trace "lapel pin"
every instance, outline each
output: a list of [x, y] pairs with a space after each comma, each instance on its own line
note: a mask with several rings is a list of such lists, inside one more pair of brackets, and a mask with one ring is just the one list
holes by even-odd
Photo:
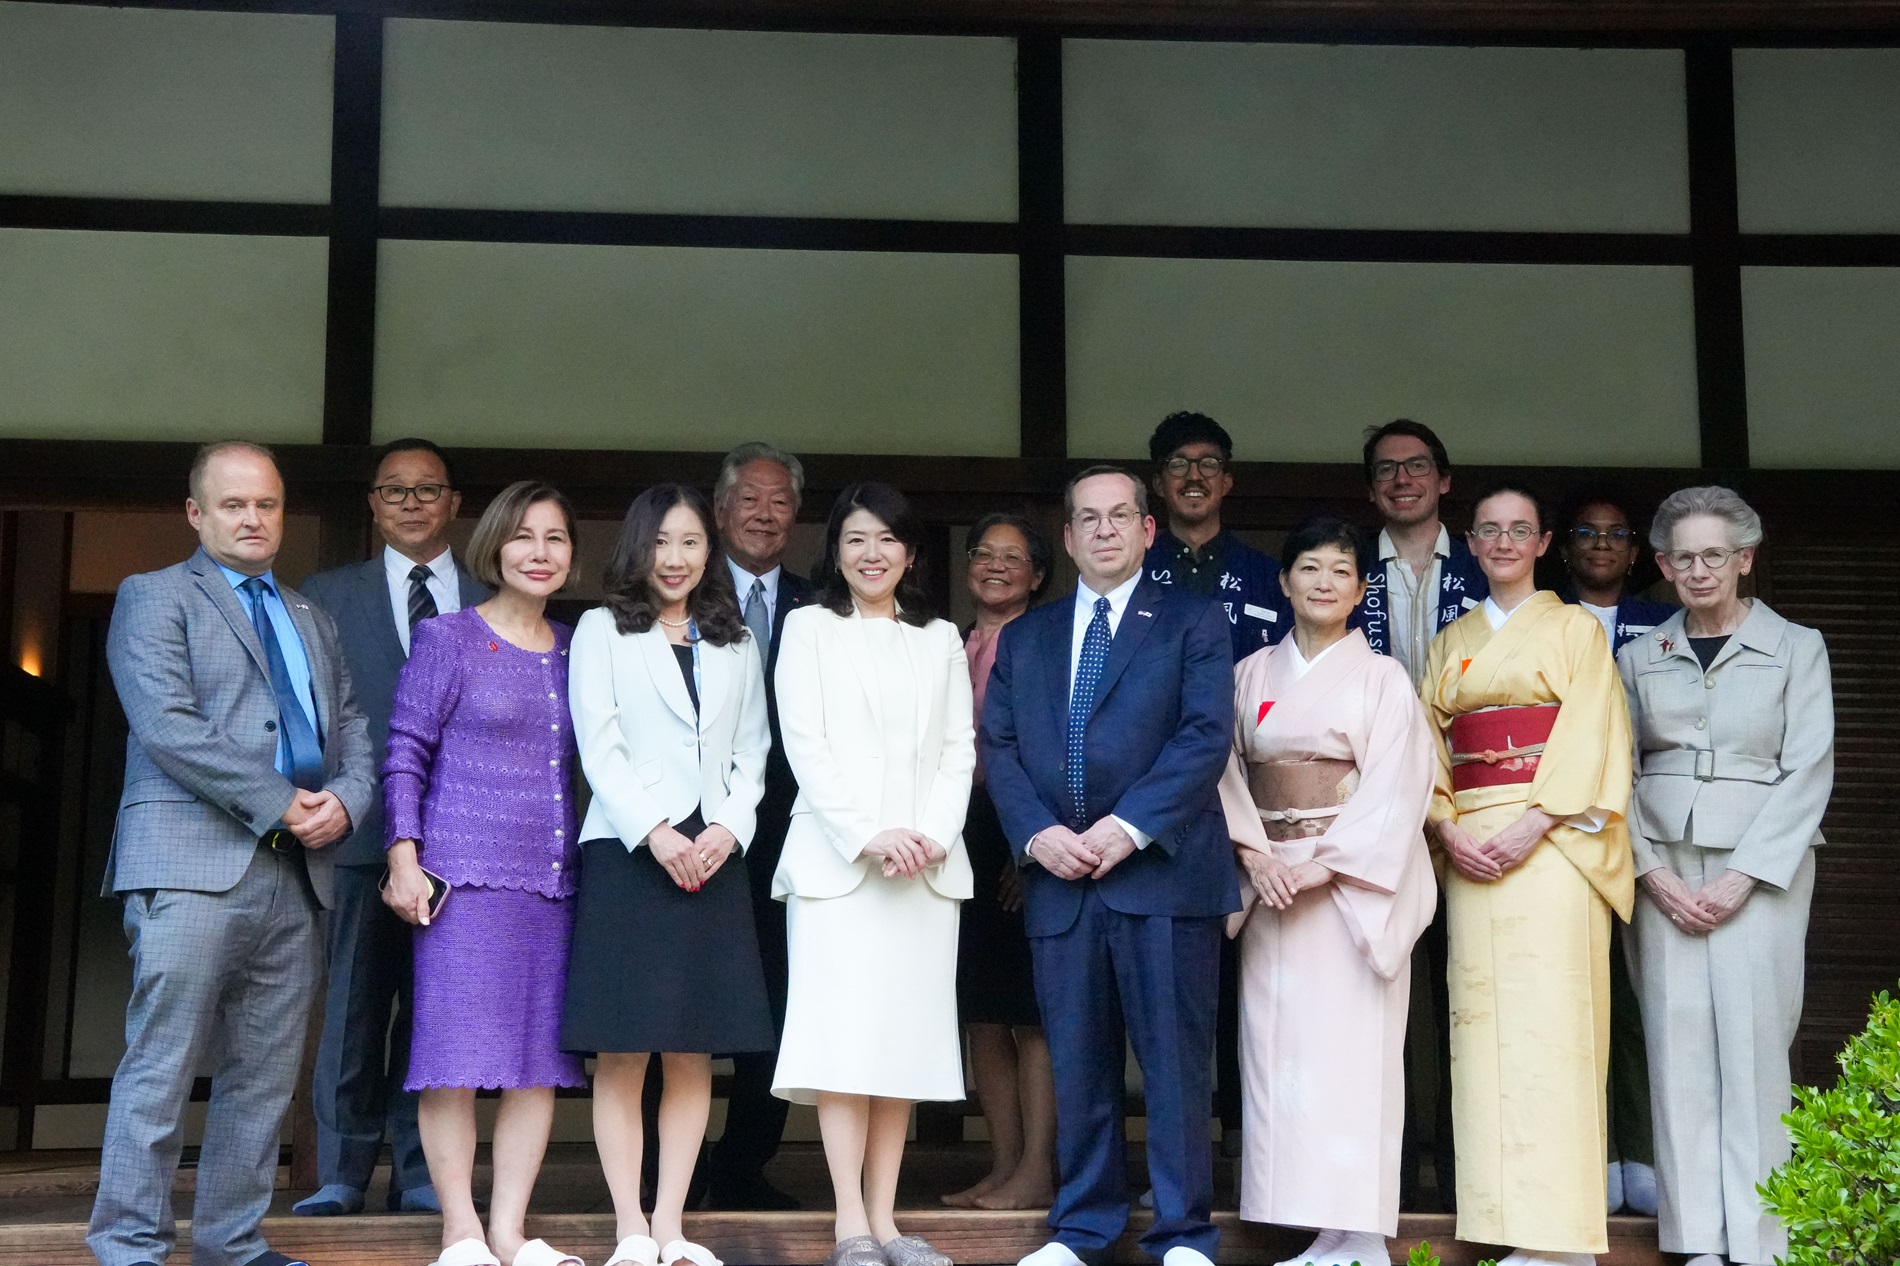
[[1138, 610], [1137, 614], [1146, 618], [1152, 618], [1152, 612], [1147, 610]]

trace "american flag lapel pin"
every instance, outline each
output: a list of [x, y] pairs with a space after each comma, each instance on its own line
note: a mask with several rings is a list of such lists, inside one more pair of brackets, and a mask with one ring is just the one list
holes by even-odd
[[1144, 609], [1138, 609], [1137, 614], [1145, 618], [1152, 618], [1152, 612]]

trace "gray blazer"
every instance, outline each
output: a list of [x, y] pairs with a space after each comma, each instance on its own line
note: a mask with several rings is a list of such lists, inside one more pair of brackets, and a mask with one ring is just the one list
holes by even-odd
[[1809, 848], [1824, 843], [1819, 827], [1833, 782], [1834, 718], [1829, 660], [1821, 633], [1789, 622], [1758, 599], [1704, 674], [1687, 640], [1682, 611], [1622, 648], [1618, 660], [1630, 710], [1638, 771], [1628, 820], [1638, 875], [1666, 864], [1651, 843], [1683, 843], [1735, 851], [1728, 865], [1778, 888], [1787, 889]]
[[[262, 647], [242, 602], [213, 560], [201, 550], [179, 565], [127, 578], [119, 589], [108, 637], [108, 663], [130, 729], [124, 784], [104, 886], [106, 893], [158, 888], [222, 892], [234, 887], [253, 860], [259, 837], [276, 824], [296, 789], [276, 768], [278, 709]], [[324, 745], [325, 787], [339, 797], [353, 822], [361, 822], [376, 798], [376, 776], [364, 719], [354, 700], [332, 619], [286, 586], [279, 592], [304, 643]], [[326, 849], [308, 851], [309, 873], [319, 901], [330, 904], [332, 859]]]
[[[301, 585], [301, 593], [334, 620], [342, 654], [354, 687], [357, 703], [366, 720], [373, 758], [372, 772], [379, 777], [385, 755], [393, 695], [405, 659], [389, 594], [383, 552], [380, 548], [371, 559], [312, 575]], [[385, 859], [383, 799], [378, 789], [364, 815], [353, 815], [353, 834], [332, 849], [334, 864], [383, 866]], [[464, 608], [479, 604], [492, 595], [457, 562], [460, 601]]]

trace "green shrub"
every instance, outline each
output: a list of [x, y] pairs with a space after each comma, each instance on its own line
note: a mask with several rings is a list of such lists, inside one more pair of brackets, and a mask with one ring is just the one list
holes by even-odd
[[1790, 1130], [1793, 1156], [1759, 1187], [1766, 1207], [1783, 1221], [1789, 1236], [1789, 1257], [1777, 1260], [1788, 1266], [1888, 1266], [1900, 1259], [1900, 1002], [1883, 991], [1875, 998], [1866, 1030], [1851, 1040], [1837, 1057], [1843, 1073], [1833, 1090], [1794, 1087], [1795, 1110], [1783, 1118]]
[[[1407, 1266], [1440, 1266], [1440, 1258], [1433, 1250], [1429, 1241], [1424, 1241], [1413, 1248], [1408, 1255]], [[1477, 1266], [1497, 1266], [1495, 1259], [1484, 1259]]]

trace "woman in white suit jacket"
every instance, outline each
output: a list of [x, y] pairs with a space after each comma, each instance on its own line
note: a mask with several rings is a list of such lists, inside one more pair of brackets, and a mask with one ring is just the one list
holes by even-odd
[[1787, 1252], [1787, 1230], [1763, 1206], [1756, 1188], [1791, 1152], [1783, 1115], [1790, 1108], [1790, 1049], [1801, 1017], [1804, 952], [1820, 827], [1833, 782], [1834, 722], [1830, 669], [1823, 636], [1738, 593], [1763, 534], [1757, 513], [1726, 487], [1699, 487], [1672, 493], [1653, 517], [1651, 541], [1684, 609], [1618, 653], [1636, 744], [1636, 778], [1629, 821], [1636, 871], [1644, 882], [1627, 943], [1648, 1046], [1659, 1199], [1659, 1240], [1663, 1250], [1693, 1255], [1689, 1266], [1769, 1263]]
[[964, 1098], [955, 992], [958, 905], [971, 891], [971, 869], [960, 838], [975, 764], [971, 688], [964, 649], [952, 624], [923, 616], [922, 593], [911, 571], [921, 530], [903, 495], [884, 484], [866, 483], [845, 489], [832, 508], [813, 603], [787, 617], [777, 652], [776, 683], [783, 747], [800, 786], [772, 891], [788, 905], [789, 994], [774, 1093], [816, 1106], [838, 1206], [832, 1266], [948, 1266], [948, 1259], [917, 1237], [900, 1235], [892, 1215], [911, 1103]]
[[[570, 650], [570, 704], [583, 768], [594, 794], [581, 834], [582, 872], [562, 1031], [563, 1050], [598, 1055], [594, 1101], [595, 1135], [616, 1211], [618, 1245], [608, 1264], [719, 1266], [711, 1252], [682, 1238], [683, 1209], [710, 1108], [711, 1054], [771, 1050], [774, 1040], [742, 851], [752, 838], [770, 741], [760, 656], [740, 617], [728, 568], [719, 560], [712, 510], [698, 490], [660, 484], [632, 502], [607, 572], [608, 605], [583, 615]], [[658, 1182], [650, 1227], [641, 1209], [642, 1089], [652, 1052], [662, 1056]]]

